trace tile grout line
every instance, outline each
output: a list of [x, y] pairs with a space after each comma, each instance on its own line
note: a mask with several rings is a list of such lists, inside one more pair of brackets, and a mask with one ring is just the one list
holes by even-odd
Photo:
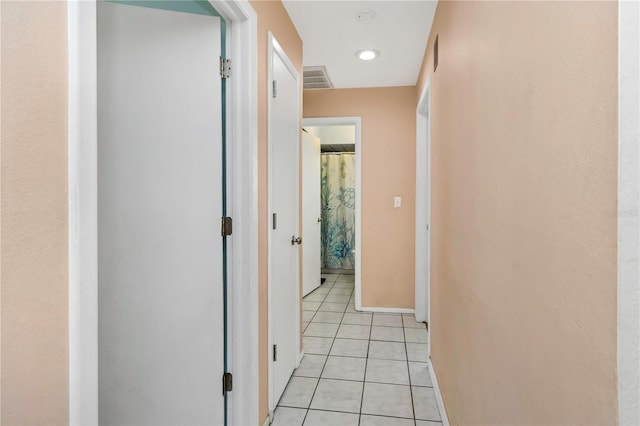
[[[321, 370], [318, 377], [315, 388], [309, 401], [309, 405], [306, 408], [305, 416], [304, 416], [302, 424], [303, 426], [305, 422], [309, 412], [311, 408], [311, 404], [313, 401], [316, 392], [323, 372], [326, 366], [326, 364], [328, 360], [329, 354], [332, 348], [335, 341], [335, 336], [329, 348], [329, 352], [327, 354]], [[304, 346], [303, 349], [304, 351]]]
[[[309, 402], [309, 406], [307, 407], [305, 415], [302, 424], [304, 425], [305, 422], [310, 410], [311, 410], [311, 405], [315, 396], [318, 387], [323, 373], [327, 363], [332, 349], [335, 342], [336, 337], [333, 337], [331, 344], [324, 363], [319, 375], [317, 383], [311, 398]], [[346, 306], [345, 308], [345, 313], [346, 311]], [[344, 313], [343, 311], [343, 315], [344, 317]], [[304, 351], [304, 346], [303, 349]]]
[[[319, 310], [315, 310], [313, 315], [307, 326], [312, 322], [316, 315], [318, 311]], [[326, 293], [324, 298], [323, 299], [320, 303], [320, 305], [325, 302], [324, 301], [329, 293]], [[303, 312], [305, 311], [304, 308], [304, 297], [307, 297], [305, 296], [301, 299], [303, 299]], [[315, 292], [315, 289], [314, 291], [309, 294], [311, 294]], [[304, 335], [304, 331], [306, 330], [303, 330], [303, 337]], [[331, 289], [333, 287], [333, 283], [332, 285]], [[319, 306], [318, 307], [319, 309]]]
[[[319, 305], [317, 309], [313, 311], [314, 313], [310, 321], [308, 322], [307, 327], [311, 324], [319, 311], [320, 306], [324, 303], [325, 303], [327, 297], [330, 293], [331, 290], [333, 290], [334, 286], [337, 281], [334, 281], [334, 282], [330, 284], [329, 291], [324, 296], [323, 300], [319, 303]], [[318, 289], [316, 289], [309, 294], [312, 294]], [[303, 337], [304, 335], [304, 331], [307, 331], [305, 326], [305, 330], [303, 330]], [[304, 303], [303, 306], [303, 312], [305, 311], [304, 308]], [[327, 288], [329, 285], [329, 283], [327, 283]], [[303, 303], [304, 301], [304, 296], [303, 298]], [[320, 294], [322, 293], [317, 293]], [[315, 337], [317, 336], [312, 336]]]
[[[350, 411], [332, 410], [316, 408], [312, 408], [314, 409], [309, 409], [305, 411], [318, 411], [334, 413], [349, 414], [359, 415], [359, 413], [349, 412]], [[411, 420], [410, 418], [406, 417], [402, 417], [383, 415], [369, 415], [375, 417], [380, 417], [392, 419], [405, 420]], [[279, 407], [297, 409], [301, 409], [303, 408], [283, 405]], [[363, 415], [367, 415], [369, 414], [365, 414]]]
[[[403, 341], [391, 340], [377, 340], [375, 339], [371, 341], [373, 341], [391, 343], [404, 343]], [[362, 341], [371, 340], [369, 339], [362, 339], [343, 337], [336, 337], [345, 340], [358, 340]], [[308, 337], [328, 338], [332, 338], [331, 337], [313, 336], [305, 336]], [[346, 325], [355, 325], [353, 324], [343, 324]], [[366, 327], [368, 326], [361, 325], [359, 326]], [[416, 362], [420, 362], [422, 361], [418, 361]], [[343, 323], [339, 324], [342, 325], [342, 324]], [[412, 343], [414, 342], [409, 342]]]
[[[432, 387], [426, 386], [419, 386], [394, 382], [372, 381], [367, 381], [367, 383], [380, 384], [391, 385], [401, 387], [411, 387], [409, 386], [427, 388], [433, 389]], [[365, 380], [357, 380], [353, 379], [339, 378], [326, 377], [322, 379], [329, 380], [361, 383]], [[314, 379], [320, 377], [308, 376], [291, 376], [294, 377], [310, 378]], [[392, 361], [403, 362], [398, 360], [393, 360], [379, 359], [373, 358], [374, 360], [385, 361]], [[350, 358], [364, 360], [365, 358], [348, 357]], [[335, 356], [335, 355], [331, 357], [343, 357], [341, 356]], [[394, 417], [393, 415], [389, 417]]]
[[[411, 378], [410, 367], [408, 354], [407, 341], [406, 336], [405, 329], [403, 326], [403, 334], [405, 338], [404, 347], [405, 345], [405, 354], [407, 359], [406, 364], [407, 362], [407, 372], [409, 380], [409, 386], [411, 402], [412, 411], [413, 415], [413, 421], [415, 426], [417, 424], [416, 421], [415, 407], [413, 397], [412, 381]], [[404, 326], [404, 318], [402, 318], [403, 324]]]
[[360, 407], [360, 411], [358, 419], [358, 426], [360, 426], [362, 418], [362, 412], [364, 396], [364, 391], [366, 380], [367, 370], [369, 355], [371, 341], [371, 337], [373, 325], [373, 315], [371, 315], [371, 322], [369, 328], [370, 328], [369, 333], [369, 338], [367, 342], [367, 355], [365, 359], [365, 366], [363, 379], [362, 384], [362, 390]]
[[[320, 372], [317, 383], [309, 403], [309, 405], [306, 409], [305, 415], [303, 420], [303, 424], [305, 422], [309, 412], [311, 409], [311, 404], [314, 398], [325, 368], [327, 363], [337, 336], [332, 337], [314, 336], [306, 336], [308, 337], [331, 338], [332, 340], [328, 353], [326, 355], [325, 361]], [[322, 304], [326, 302], [326, 299], [334, 288], [341, 274], [338, 275], [331, 285], [328, 292], [324, 294], [324, 297], [321, 302], [319, 302], [318, 308], [315, 309], [312, 317], [308, 324], [309, 326], [319, 312], [334, 312], [332, 311], [319, 311]], [[345, 306], [344, 311], [340, 312], [335, 312], [342, 314], [340, 322], [338, 324], [338, 329], [341, 325], [349, 305], [351, 296], [352, 296], [355, 288], [351, 288], [349, 295], [349, 300]], [[293, 373], [289, 381], [294, 377], [306, 377], [304, 376], [294, 376]], [[330, 410], [319, 410], [322, 411], [332, 411]], [[315, 323], [321, 323], [320, 321]], [[356, 338], [351, 340], [357, 340]], [[316, 355], [321, 355], [320, 353]], [[304, 345], [303, 348], [304, 351]], [[364, 378], [363, 381], [364, 384]]]

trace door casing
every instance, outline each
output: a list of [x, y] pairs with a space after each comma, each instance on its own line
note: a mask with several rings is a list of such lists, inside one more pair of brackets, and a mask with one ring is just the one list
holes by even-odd
[[640, 217], [637, 212], [640, 207], [640, 162], [638, 117], [640, 113], [640, 51], [639, 47], [640, 23], [640, 4], [636, 2], [620, 1], [618, 5], [618, 204], [617, 261], [617, 294], [618, 298], [617, 323], [618, 418], [620, 424], [640, 424], [640, 366], [638, 362], [638, 348], [640, 341], [640, 292], [637, 287], [640, 276]]
[[350, 117], [332, 117], [310, 118], [303, 118], [303, 126], [338, 126], [351, 125], [355, 126], [355, 172], [356, 176], [355, 191], [355, 227], [356, 231], [355, 240], [355, 309], [359, 311], [374, 311], [375, 309], [364, 307], [362, 305], [361, 273], [362, 255], [361, 233], [362, 227], [362, 202], [361, 204], [362, 196], [361, 161], [362, 155], [361, 132], [361, 117], [355, 116]]
[[[430, 323], [430, 260], [431, 256], [430, 239], [431, 187], [431, 128], [430, 124], [431, 106], [431, 76], [429, 76], [422, 93], [416, 111], [416, 204], [415, 271], [415, 316], [417, 321]], [[430, 357], [430, 339], [431, 333], [428, 333], [428, 353]]]
[[[257, 16], [248, 0], [208, 0], [227, 23], [227, 52], [233, 63], [234, 72], [227, 85], [227, 185], [228, 214], [243, 227], [236, 226], [228, 242], [229, 264], [229, 328], [234, 338], [228, 348], [229, 366], [234, 375], [234, 391], [229, 394], [230, 424], [254, 424], [259, 421], [258, 400], [259, 375], [258, 358], [258, 291], [258, 210], [257, 73]], [[68, 118], [69, 258], [69, 424], [74, 425], [98, 424], [98, 396], [97, 237], [97, 57], [96, 0], [73, 0], [68, 3]]]

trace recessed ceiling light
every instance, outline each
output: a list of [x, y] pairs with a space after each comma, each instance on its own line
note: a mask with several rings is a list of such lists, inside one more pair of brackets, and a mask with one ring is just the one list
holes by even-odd
[[356, 53], [356, 56], [361, 60], [365, 61], [369, 61], [375, 59], [379, 54], [376, 50], [368, 49], [364, 49], [366, 50], [361, 50]]
[[373, 19], [376, 17], [376, 13], [374, 10], [370, 9], [362, 9], [356, 12], [356, 19], [359, 21], [368, 21]]

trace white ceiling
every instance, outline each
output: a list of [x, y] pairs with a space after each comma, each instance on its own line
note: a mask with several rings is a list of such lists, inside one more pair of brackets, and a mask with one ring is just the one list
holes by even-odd
[[[436, 0], [424, 0], [402, 1], [395, 0], [379, 1], [292, 0], [284, 0], [284, 4], [303, 42], [303, 61], [305, 66], [325, 65], [329, 76], [335, 88], [376, 87], [413, 85], [416, 83], [436, 7]], [[375, 60], [364, 62], [355, 57], [356, 52], [363, 49], [374, 49], [381, 53]], [[373, 9], [377, 16], [370, 21], [358, 21], [355, 14], [362, 9]]]

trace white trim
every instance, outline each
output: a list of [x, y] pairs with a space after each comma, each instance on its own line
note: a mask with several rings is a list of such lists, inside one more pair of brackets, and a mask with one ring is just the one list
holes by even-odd
[[411, 314], [415, 313], [414, 309], [404, 308], [396, 308], [376, 307], [361, 307], [358, 311], [366, 312], [389, 313], [407, 314]]
[[367, 308], [362, 308], [361, 275], [361, 260], [362, 246], [361, 242], [362, 228], [362, 223], [361, 219], [362, 215], [361, 203], [362, 183], [361, 174], [362, 166], [361, 121], [361, 117], [353, 116], [349, 117], [337, 117], [307, 118], [303, 118], [303, 126], [320, 126], [343, 125], [355, 125], [355, 171], [356, 175], [355, 214], [356, 227], [355, 244], [356, 248], [355, 253], [355, 309], [359, 311]]
[[446, 410], [444, 403], [435, 372], [431, 358], [428, 363], [427, 363], [432, 382], [437, 404], [441, 417], [441, 421], [444, 426], [449, 426], [449, 422]]
[[[227, 22], [228, 53], [233, 59], [234, 73], [229, 82], [227, 113], [228, 145], [228, 212], [235, 218], [234, 235], [229, 241], [230, 334], [229, 359], [234, 375], [234, 388], [229, 401], [230, 424], [254, 424], [259, 415], [258, 396], [258, 270], [257, 89], [257, 18], [248, 0], [209, 0]], [[68, 3], [69, 85], [69, 178], [69, 421], [71, 425], [98, 425], [97, 244], [97, 84], [96, 1], [73, 0]]]
[[[296, 81], [296, 87], [301, 88], [300, 76], [296, 68], [272, 33], [268, 31], [268, 70], [267, 83], [268, 91], [267, 95], [268, 101], [267, 117], [268, 131], [268, 202], [267, 220], [270, 224], [270, 216], [272, 212], [272, 172], [273, 168], [272, 147], [272, 134], [271, 117], [273, 94], [273, 87], [270, 83], [273, 79], [273, 55], [277, 54]], [[270, 411], [275, 409], [275, 404], [273, 392], [273, 350], [272, 295], [272, 270], [271, 265], [272, 257], [272, 230], [269, 226], [268, 235], [268, 357], [268, 407]], [[301, 345], [301, 306], [296, 311], [296, 346], [300, 351]], [[301, 301], [300, 274], [300, 256], [298, 256], [296, 275], [299, 279], [296, 288], [296, 300]], [[301, 117], [301, 96], [296, 96], [296, 116]], [[300, 161], [300, 126], [298, 126], [298, 140], [295, 157]], [[298, 167], [298, 178], [296, 193], [300, 195], [300, 168]], [[295, 365], [299, 366], [299, 359]]]
[[640, 24], [640, 3], [633, 1], [619, 1], [618, 6], [618, 160], [618, 204], [617, 208], [618, 234], [618, 314], [617, 319], [618, 345], [617, 349], [618, 399], [618, 420], [621, 425], [640, 425], [640, 289], [638, 285], [640, 278], [640, 138], [638, 123], [640, 112], [639, 52]]
[[248, 0], [209, 0], [218, 13], [222, 14], [227, 26], [227, 55], [232, 61], [232, 75], [227, 81], [227, 198], [228, 214], [234, 219], [233, 236], [228, 239], [229, 339], [228, 353], [229, 369], [233, 374], [234, 388], [228, 398], [229, 424], [254, 424], [259, 418], [259, 406], [258, 263], [258, 118], [257, 95], [258, 91], [257, 66], [258, 51], [257, 40], [257, 15]]
[[272, 417], [270, 412], [269, 414], [266, 418], [263, 424], [263, 426], [269, 426], [271, 423], [272, 422], [271, 417]]
[[[415, 316], [417, 321], [426, 322], [431, 326], [430, 286], [431, 248], [430, 240], [431, 202], [431, 75], [429, 75], [420, 97], [416, 111], [416, 179], [415, 252]], [[431, 333], [428, 333], [427, 349], [429, 357], [431, 353]]]
[[416, 110], [416, 200], [415, 273], [415, 299], [416, 321], [429, 322], [430, 316], [430, 232], [429, 228], [431, 208], [430, 204], [431, 182], [431, 138], [430, 119], [431, 97], [431, 75], [429, 75]]
[[68, 139], [69, 280], [69, 425], [98, 425], [98, 315], [97, 256], [97, 41], [96, 5], [95, 1], [69, 1], [68, 6], [68, 89], [69, 93], [68, 114]]

